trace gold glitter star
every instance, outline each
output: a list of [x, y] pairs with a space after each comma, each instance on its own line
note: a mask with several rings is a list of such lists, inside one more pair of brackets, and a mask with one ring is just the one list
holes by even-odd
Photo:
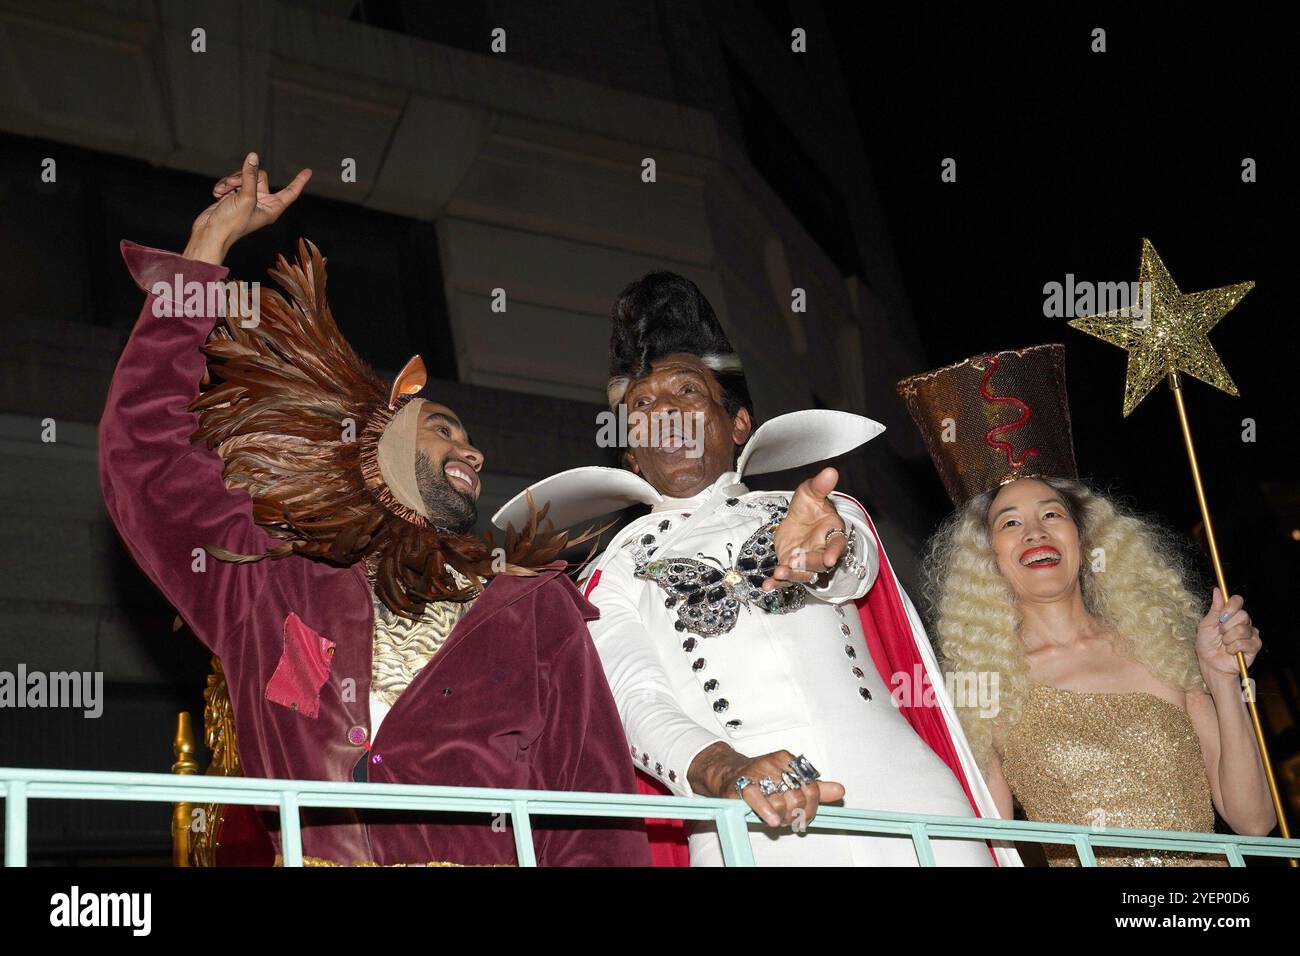
[[1140, 307], [1121, 308], [1103, 314], [1071, 320], [1068, 325], [1129, 351], [1123, 413], [1127, 417], [1159, 380], [1178, 370], [1235, 396], [1239, 393], [1206, 335], [1255, 285], [1252, 281], [1188, 294], [1181, 293], [1149, 239], [1143, 239], [1139, 273]]

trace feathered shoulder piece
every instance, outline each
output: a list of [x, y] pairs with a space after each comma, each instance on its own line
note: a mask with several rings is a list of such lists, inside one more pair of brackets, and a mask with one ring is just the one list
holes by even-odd
[[[596, 531], [573, 537], [554, 531], [543, 512], [532, 509], [522, 533], [510, 529], [504, 550], [475, 535], [442, 531], [397, 506], [366, 464], [383, 427], [411, 396], [393, 396], [388, 385], [358, 356], [339, 331], [326, 298], [326, 260], [310, 241], [299, 239], [297, 260], [291, 264], [281, 255], [269, 274], [286, 293], [263, 289], [255, 322], [230, 309], [205, 344], [210, 380], [190, 409], [200, 418], [194, 437], [221, 455], [226, 486], [246, 490], [252, 499], [254, 520], [280, 542], [262, 555], [238, 555], [213, 546], [207, 549], [219, 559], [241, 562], [298, 555], [347, 567], [363, 560], [376, 593], [391, 610], [406, 617], [418, 616], [428, 600], [469, 600], [481, 591], [484, 579], [496, 573], [529, 574], [557, 559], [565, 549], [595, 537]], [[469, 588], [458, 588], [448, 568], [454, 568], [471, 581]]]

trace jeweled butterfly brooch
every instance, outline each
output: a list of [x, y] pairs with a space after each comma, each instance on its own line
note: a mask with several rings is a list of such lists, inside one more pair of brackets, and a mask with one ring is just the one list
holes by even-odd
[[765, 612], [781, 614], [793, 612], [804, 606], [806, 591], [801, 584], [787, 584], [765, 592], [760, 586], [779, 564], [774, 543], [775, 529], [785, 515], [782, 510], [745, 541], [730, 569], [714, 558], [667, 557], [640, 561], [633, 572], [637, 578], [655, 581], [668, 594], [665, 606], [676, 609], [675, 629], [709, 637], [730, 632], [736, 624], [740, 607], [756, 607]]

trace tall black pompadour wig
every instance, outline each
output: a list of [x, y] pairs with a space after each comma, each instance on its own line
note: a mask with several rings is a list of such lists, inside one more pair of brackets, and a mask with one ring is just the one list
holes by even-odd
[[669, 271], [655, 271], [624, 287], [611, 309], [608, 398], [611, 409], [618, 406], [633, 381], [649, 374], [653, 362], [672, 353], [687, 353], [697, 356], [712, 370], [722, 389], [724, 407], [732, 417], [743, 406], [753, 418], [754, 409], [741, 363], [707, 299], [690, 279]]

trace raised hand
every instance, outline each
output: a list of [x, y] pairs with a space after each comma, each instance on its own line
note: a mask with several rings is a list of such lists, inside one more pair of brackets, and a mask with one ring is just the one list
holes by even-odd
[[313, 172], [309, 169], [302, 169], [287, 186], [275, 193], [270, 192], [267, 174], [258, 167], [259, 159], [254, 151], [246, 156], [242, 169], [219, 180], [213, 187], [215, 202], [200, 213], [193, 225], [189, 242], [184, 253], [185, 257], [220, 265], [234, 242], [246, 235], [276, 221], [299, 196]]
[[846, 540], [844, 534], [832, 535], [828, 542], [826, 535], [833, 530], [846, 531], [844, 522], [828, 497], [835, 489], [838, 479], [837, 470], [829, 466], [812, 478], [801, 483], [792, 497], [787, 515], [775, 530], [775, 545], [779, 564], [761, 587], [768, 592], [786, 581], [809, 583], [819, 573], [836, 565], [844, 551]]
[[1258, 629], [1252, 625], [1250, 617], [1244, 610], [1244, 599], [1239, 595], [1233, 595], [1226, 603], [1219, 589], [1214, 587], [1211, 608], [1199, 625], [1196, 643], [1196, 653], [1202, 672], [1229, 674], [1239, 676], [1236, 654], [1241, 651], [1249, 668], [1262, 646]]

